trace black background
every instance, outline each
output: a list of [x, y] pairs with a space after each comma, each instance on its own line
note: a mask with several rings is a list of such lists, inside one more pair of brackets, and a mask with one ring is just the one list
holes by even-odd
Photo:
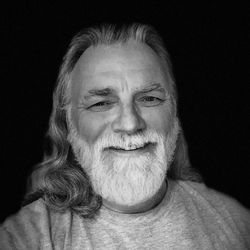
[[189, 146], [191, 162], [202, 174], [207, 185], [236, 198], [243, 204], [250, 208], [250, 175], [249, 118], [249, 52], [250, 42], [249, 35], [250, 27], [248, 17], [250, 10], [246, 5], [240, 5], [211, 3], [207, 4], [203, 3], [198, 4], [171, 2], [164, 4], [157, 1], [149, 4], [145, 2], [137, 3], [122, 2], [97, 4], [83, 1], [79, 5], [70, 1], [66, 4], [54, 1], [20, 1], [1, 8], [2, 34], [1, 38], [4, 44], [1, 48], [1, 65], [1, 98], [1, 178], [1, 221], [18, 210], [25, 190], [25, 181], [31, 167], [42, 159], [44, 140], [44, 135], [47, 129], [52, 102], [52, 92], [62, 58], [72, 36], [84, 27], [101, 22], [121, 23], [126, 22], [139, 22], [151, 24], [157, 29], [164, 38], [172, 60], [179, 93], [179, 112]]

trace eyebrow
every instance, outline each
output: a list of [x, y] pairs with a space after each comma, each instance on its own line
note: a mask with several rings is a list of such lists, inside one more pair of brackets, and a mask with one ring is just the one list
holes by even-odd
[[146, 93], [150, 92], [154, 90], [164, 89], [163, 88], [163, 86], [159, 83], [152, 83], [154, 84], [150, 84], [150, 85], [138, 90], [137, 92]]
[[115, 92], [115, 90], [111, 88], [105, 88], [103, 89], [92, 89], [88, 91], [88, 95], [85, 95], [84, 98], [87, 99], [88, 99], [94, 96], [100, 96], [102, 97], [114, 94]]
[[[114, 95], [116, 93], [115, 89], [111, 88], [105, 88], [101, 89], [93, 89], [89, 90], [87, 95], [84, 96], [84, 97], [86, 100], [89, 99], [94, 96], [99, 96], [103, 97], [111, 95]], [[150, 92], [154, 90], [159, 90], [163, 89], [163, 86], [159, 83], [154, 83], [141, 89], [137, 89], [136, 92], [137, 93], [146, 93]]]

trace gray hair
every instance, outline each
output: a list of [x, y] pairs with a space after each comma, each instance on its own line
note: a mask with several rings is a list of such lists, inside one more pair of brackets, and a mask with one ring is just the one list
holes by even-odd
[[[144, 43], [154, 50], [164, 63], [169, 84], [169, 92], [173, 99], [176, 110], [177, 98], [176, 87], [169, 56], [165, 47], [162, 39], [157, 32], [151, 25], [135, 24], [119, 27], [114, 25], [106, 24], [85, 29], [80, 32], [72, 39], [67, 52], [63, 59], [59, 74], [58, 79], [53, 95], [53, 108], [49, 124], [49, 129], [47, 135], [50, 141], [51, 151], [45, 154], [43, 161], [35, 167], [28, 183], [28, 190], [26, 200], [30, 200], [38, 194], [41, 194], [46, 203], [49, 207], [58, 211], [64, 211], [69, 208], [86, 218], [90, 218], [94, 216], [102, 205], [102, 199], [93, 190], [89, 179], [85, 172], [77, 163], [70, 144], [67, 139], [68, 133], [67, 113], [71, 100], [69, 88], [71, 78], [71, 74], [77, 62], [86, 49], [92, 46], [96, 46], [101, 44], [108, 45], [119, 43], [126, 43], [130, 38], [140, 43]], [[177, 146], [174, 159], [168, 173], [168, 178], [183, 180], [201, 181], [200, 175], [195, 171], [191, 167], [188, 155], [187, 146], [182, 129], [177, 142]]]

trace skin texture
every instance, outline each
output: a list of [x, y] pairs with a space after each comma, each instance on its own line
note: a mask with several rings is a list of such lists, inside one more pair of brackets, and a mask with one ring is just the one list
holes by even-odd
[[[168, 90], [168, 84], [164, 69], [164, 65], [161, 60], [157, 55], [149, 46], [130, 40], [126, 44], [104, 45], [100, 45], [88, 48], [79, 59], [72, 73], [71, 80], [71, 87], [72, 103], [71, 118], [79, 136], [83, 139], [92, 147], [100, 136], [107, 131], [114, 133], [131, 135], [142, 132], [148, 129], [152, 129], [166, 136], [172, 126], [175, 111]], [[164, 183], [158, 193], [148, 201], [148, 204], [138, 204], [139, 210], [146, 210], [156, 205], [165, 195], [166, 187]], [[112, 205], [107, 200], [108, 207], [112, 209]], [[114, 204], [114, 209], [120, 204]], [[128, 153], [126, 152], [123, 157], [127, 157]], [[129, 212], [129, 208], [126, 208], [126, 212]], [[138, 210], [133, 208], [132, 211]], [[105, 89], [105, 91], [99, 91]]]

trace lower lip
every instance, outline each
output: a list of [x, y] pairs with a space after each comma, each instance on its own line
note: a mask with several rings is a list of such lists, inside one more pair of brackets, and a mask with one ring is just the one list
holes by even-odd
[[117, 154], [121, 156], [138, 156], [138, 154], [152, 153], [155, 147], [155, 144], [151, 143], [148, 144], [144, 146], [144, 147], [132, 150], [126, 150], [110, 148], [105, 149], [105, 151], [111, 152], [112, 153]]

